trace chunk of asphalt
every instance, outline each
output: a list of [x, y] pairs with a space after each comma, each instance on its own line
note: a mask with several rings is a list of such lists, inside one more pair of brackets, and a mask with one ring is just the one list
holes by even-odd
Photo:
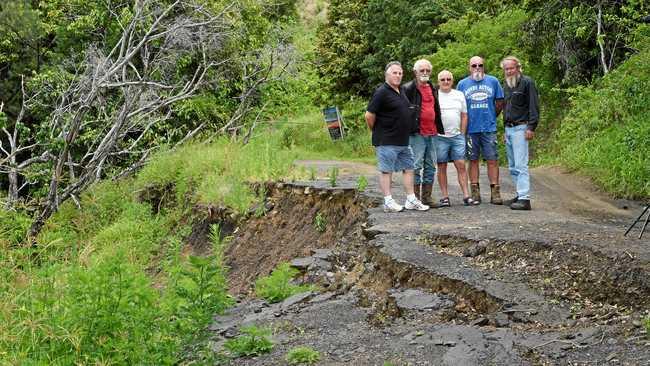
[[497, 313], [494, 318], [494, 322], [495, 326], [499, 328], [508, 327], [510, 323], [509, 320], [508, 315], [503, 313]]
[[300, 258], [296, 258], [292, 260], [290, 264], [291, 266], [292, 267], [297, 269], [303, 271], [307, 270], [314, 262], [315, 259], [312, 257], [304, 257]]
[[479, 243], [472, 245], [469, 247], [464, 249], [463, 252], [463, 256], [468, 257], [475, 257], [485, 253], [487, 247], [487, 243], [483, 242], [479, 242]]
[[312, 252], [312, 257], [315, 258], [325, 260], [329, 260], [334, 257], [333, 256], [333, 251], [330, 249], [313, 249]]
[[293, 259], [290, 263], [291, 267], [295, 268], [301, 271], [313, 270], [317, 270], [330, 271], [332, 268], [332, 264], [325, 260], [319, 258], [313, 257], [303, 257], [301, 258], [297, 258]]
[[396, 290], [392, 291], [391, 295], [395, 300], [398, 307], [405, 310], [437, 310], [443, 308], [448, 308], [453, 306], [454, 302], [447, 297], [429, 293], [419, 289], [406, 289], [404, 290]]
[[315, 293], [311, 291], [300, 293], [291, 296], [283, 301], [280, 306], [281, 309], [287, 309], [295, 305], [305, 301], [309, 299], [315, 295]]

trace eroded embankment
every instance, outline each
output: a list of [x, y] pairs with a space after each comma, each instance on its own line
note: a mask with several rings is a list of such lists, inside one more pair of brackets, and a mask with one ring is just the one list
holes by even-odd
[[[506, 313], [512, 322], [558, 325], [568, 317], [576, 318], [604, 316], [599, 312], [643, 311], [650, 305], [650, 271], [648, 265], [627, 256], [611, 258], [583, 247], [563, 242], [551, 244], [489, 240], [470, 240], [460, 237], [436, 235], [434, 226], [423, 231], [415, 238], [397, 233], [381, 233], [366, 229], [369, 209], [374, 203], [351, 188], [315, 188], [306, 184], [266, 183], [254, 188], [266, 193], [264, 202], [245, 220], [234, 218], [227, 210], [208, 208], [209, 217], [197, 223], [189, 240], [196, 248], [207, 235], [210, 224], [220, 222], [226, 234], [235, 237], [226, 252], [230, 289], [233, 294], [250, 294], [256, 278], [269, 274], [279, 263], [312, 255], [315, 249], [334, 249], [327, 281], [320, 282], [334, 285], [327, 290], [347, 291], [353, 288], [361, 297], [361, 305], [373, 307], [376, 320], [383, 321], [402, 314], [390, 292], [396, 289], [414, 288], [451, 297], [455, 305], [443, 314], [443, 320], [471, 322], [486, 315], [493, 320], [495, 313]], [[302, 279], [318, 281], [314, 273]], [[560, 310], [571, 309], [571, 315]]]
[[[232, 241], [225, 256], [230, 268], [230, 285], [234, 293], [252, 295], [250, 290], [259, 276], [268, 275], [280, 262], [289, 261], [305, 274], [296, 281], [318, 284], [318, 292], [298, 295], [277, 304], [241, 297], [238, 305], [230, 313], [217, 318], [211, 327], [218, 345], [237, 335], [241, 326], [253, 324], [273, 328], [282, 341], [272, 353], [256, 359], [239, 359], [233, 364], [268, 365], [284, 364], [283, 352], [306, 341], [323, 352], [324, 360], [363, 365], [380, 364], [385, 360], [401, 360], [405, 363], [456, 361], [461, 356], [468, 358], [467, 364], [557, 364], [558, 360], [611, 359], [613, 354], [635, 354], [636, 359], [645, 357], [642, 351], [644, 337], [638, 320], [648, 301], [647, 266], [632, 258], [611, 258], [565, 241], [552, 244], [482, 240], [437, 235], [435, 225], [414, 230], [412, 225], [380, 233], [373, 224], [374, 219], [411, 220], [417, 215], [430, 215], [435, 213], [382, 214], [371, 201], [352, 189], [320, 187], [299, 184], [269, 183], [257, 188], [266, 192], [264, 204], [235, 223], [227, 212], [210, 208], [213, 221], [196, 222], [194, 234], [205, 233], [210, 223], [233, 224]], [[421, 342], [425, 348], [412, 348]], [[216, 353], [223, 349], [215, 345]]]

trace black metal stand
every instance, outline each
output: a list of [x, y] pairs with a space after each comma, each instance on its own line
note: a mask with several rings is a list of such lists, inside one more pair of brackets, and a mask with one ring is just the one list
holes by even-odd
[[643, 221], [642, 217], [648, 212], [648, 215], [646, 217], [644, 223], [642, 227], [639, 235], [639, 239], [643, 237], [642, 236], [650, 220], [650, 215], [649, 208], [650, 210], [650, 205], [646, 206], [642, 213], [639, 216], [630, 226], [625, 233], [624, 236], [626, 236], [637, 223]]

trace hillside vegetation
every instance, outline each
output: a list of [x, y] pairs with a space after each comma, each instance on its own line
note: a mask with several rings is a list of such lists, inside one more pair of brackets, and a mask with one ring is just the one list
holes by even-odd
[[[489, 72], [501, 77], [497, 61], [511, 53], [523, 59], [525, 71], [536, 79], [542, 95], [542, 120], [536, 145], [536, 164], [559, 164], [588, 176], [613, 195], [644, 199], [650, 198], [650, 122], [646, 107], [650, 98], [650, 30], [636, 21], [650, 11], [646, 2], [599, 1], [596, 7], [590, 1], [562, 2], [493, 0], [488, 2], [424, 1], [333, 0], [328, 4], [322, 1], [199, 1], [191, 5], [164, 1], [136, 10], [131, 2], [118, 1], [108, 10], [104, 2], [45, 0], [34, 2], [10, 1], [0, 6], [0, 99], [3, 105], [0, 115], [0, 187], [4, 204], [0, 212], [0, 361], [11, 364], [219, 364], [222, 356], [212, 353], [203, 331], [212, 317], [234, 303], [227, 293], [222, 253], [230, 238], [216, 226], [211, 228], [210, 247], [197, 249], [187, 243], [193, 226], [209, 208], [222, 208], [233, 221], [258, 215], [263, 193], [254, 189], [255, 182], [306, 179], [311, 172], [292, 166], [295, 159], [319, 158], [373, 161], [374, 157], [363, 115], [369, 94], [382, 79], [383, 64], [396, 58], [408, 66], [420, 56], [430, 59], [436, 69], [452, 69], [457, 81], [465, 75], [468, 57], [477, 52], [486, 58]], [[177, 5], [162, 22], [162, 33], [190, 19], [205, 19], [219, 13], [210, 31], [173, 33], [175, 37], [155, 38], [92, 94], [87, 80], [103, 70], [96, 61], [120, 56], [118, 41], [142, 36], [163, 8]], [[322, 107], [337, 104], [343, 111], [348, 136], [342, 141], [331, 142], [321, 116]], [[188, 82], [196, 88], [174, 100]], [[207, 70], [199, 83], [192, 83], [196, 71]], [[122, 26], [138, 18], [132, 29]], [[604, 23], [598, 36], [598, 18]], [[156, 109], [141, 109], [156, 102]], [[600, 63], [603, 51], [608, 62]]]

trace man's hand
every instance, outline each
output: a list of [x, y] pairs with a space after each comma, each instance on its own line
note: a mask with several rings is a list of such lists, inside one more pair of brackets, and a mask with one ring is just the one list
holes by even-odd
[[530, 130], [526, 130], [525, 132], [525, 136], [526, 140], [532, 140], [534, 137], [534, 131]]

